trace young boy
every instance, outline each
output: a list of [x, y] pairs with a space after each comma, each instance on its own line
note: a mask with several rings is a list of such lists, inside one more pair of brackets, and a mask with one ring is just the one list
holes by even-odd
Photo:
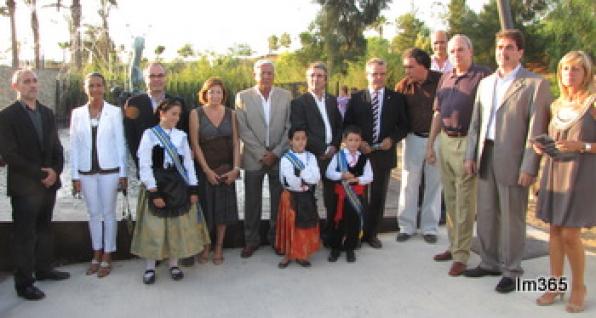
[[346, 252], [347, 262], [356, 262], [354, 250], [362, 232], [362, 218], [367, 207], [364, 193], [367, 185], [373, 181], [373, 175], [370, 163], [366, 156], [358, 150], [362, 140], [360, 127], [349, 126], [344, 129], [343, 138], [344, 147], [335, 155], [326, 170], [326, 177], [331, 180], [336, 181], [335, 190], [337, 197], [337, 208], [333, 217], [333, 223], [329, 242], [332, 249], [328, 262], [335, 262], [339, 257], [342, 244]]

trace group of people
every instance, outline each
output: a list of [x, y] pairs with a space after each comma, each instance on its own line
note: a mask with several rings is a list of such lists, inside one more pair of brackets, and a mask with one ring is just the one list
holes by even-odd
[[[150, 285], [156, 281], [156, 261], [166, 260], [172, 280], [184, 278], [178, 260], [224, 263], [223, 243], [227, 225], [238, 222], [236, 181], [244, 169], [244, 246], [240, 257], [250, 258], [261, 245], [262, 188], [265, 174], [269, 181], [270, 216], [267, 240], [282, 258], [277, 267], [285, 268], [293, 261], [304, 267], [312, 266], [309, 259], [324, 244], [330, 248], [328, 262], [336, 262], [344, 250], [348, 262], [356, 261], [355, 251], [362, 241], [374, 248], [383, 248], [378, 235], [383, 216], [391, 170], [397, 166], [396, 146], [403, 138], [401, 188], [398, 203], [399, 242], [407, 242], [420, 230], [426, 243], [436, 243], [441, 209], [441, 192], [446, 206], [449, 249], [433, 257], [435, 261], [453, 261], [448, 275], [469, 277], [502, 276], [495, 290], [504, 293], [515, 290], [515, 278], [523, 274], [521, 263], [524, 249], [528, 190], [538, 176], [541, 156], [546, 156], [536, 214], [551, 225], [550, 238], [551, 276], [562, 277], [565, 255], [572, 270], [571, 295], [566, 310], [572, 312], [583, 311], [586, 292], [583, 275], [585, 260], [579, 229], [596, 225], [589, 183], [596, 179], [596, 113], [592, 63], [585, 53], [574, 50], [563, 57], [556, 73], [562, 96], [553, 103], [548, 81], [521, 66], [525, 44], [521, 31], [507, 30], [497, 33], [495, 52], [498, 69], [494, 72], [473, 63], [473, 46], [468, 36], [457, 34], [449, 40], [442, 30], [432, 34], [433, 57], [415, 47], [402, 53], [405, 76], [392, 90], [386, 87], [387, 63], [376, 57], [366, 62], [367, 89], [337, 98], [327, 92], [328, 69], [321, 61], [310, 64], [306, 71], [307, 92], [295, 98], [285, 89], [274, 86], [275, 66], [270, 60], [258, 60], [253, 68], [256, 85], [236, 94], [235, 110], [225, 107], [228, 96], [222, 79], [209, 78], [197, 94], [201, 106], [189, 110], [183, 100], [165, 93], [167, 74], [162, 64], [150, 62], [145, 71], [147, 92], [131, 98], [122, 109], [103, 100], [107, 82], [99, 72], [86, 75], [84, 87], [89, 103], [72, 111], [70, 129], [70, 157], [73, 188], [82, 194], [88, 208], [93, 257], [86, 274], [106, 277], [112, 269], [111, 255], [116, 249], [116, 191], [127, 188], [127, 148], [142, 184], [137, 205], [137, 221], [130, 251], [146, 260], [143, 282]], [[8, 190], [11, 200], [15, 230], [15, 285], [18, 295], [28, 299], [41, 299], [45, 295], [33, 285], [35, 279], [66, 279], [70, 275], [50, 268], [49, 226], [64, 155], [51, 111], [37, 101], [37, 77], [31, 70], [18, 70], [11, 82], [18, 101], [0, 112], [0, 153], [8, 165]], [[482, 261], [476, 268], [467, 268], [475, 219]], [[314, 189], [320, 183], [327, 218], [321, 229]], [[536, 300], [539, 305], [552, 304], [564, 291], [549, 291]], [[424, 183], [422, 199], [418, 190]]]

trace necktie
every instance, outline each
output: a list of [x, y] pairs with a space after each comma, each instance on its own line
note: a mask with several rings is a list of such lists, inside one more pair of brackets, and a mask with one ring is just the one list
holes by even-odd
[[372, 103], [373, 125], [373, 143], [374, 143], [378, 142], [379, 136], [379, 120], [380, 116], [379, 111], [379, 94], [376, 90], [373, 94]]

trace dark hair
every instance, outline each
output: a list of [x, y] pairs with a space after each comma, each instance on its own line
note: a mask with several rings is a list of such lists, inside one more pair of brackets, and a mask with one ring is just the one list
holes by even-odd
[[166, 112], [173, 108], [174, 107], [178, 106], [182, 111], [182, 103], [177, 99], [171, 98], [167, 98], [161, 102], [158, 106], [157, 108], [157, 112]]
[[306, 127], [302, 126], [295, 127], [293, 126], [289, 129], [288, 134], [288, 138], [289, 140], [293, 139], [294, 136], [296, 132], [298, 132], [303, 131], [308, 138], [308, 133], [306, 129]]
[[417, 63], [425, 67], [426, 69], [430, 69], [431, 65], [431, 60], [429, 55], [424, 51], [420, 49], [416, 48], [410, 48], [405, 51], [402, 56], [403, 59], [409, 58], [413, 58], [416, 62]]
[[506, 29], [508, 30], [503, 30], [498, 32], [495, 36], [495, 40], [497, 41], [504, 38], [510, 39], [516, 42], [517, 49], [519, 50], [523, 50], [525, 46], [525, 43], [523, 34], [520, 30], [516, 29]]
[[100, 78], [104, 87], [106, 86], [106, 82], [105, 78], [101, 73], [97, 72], [91, 72], [86, 75], [84, 79], [84, 82], [86, 82], [92, 78], [93, 77]]
[[348, 135], [351, 134], [356, 134], [362, 137], [362, 131], [360, 127], [354, 125], [350, 125], [346, 127], [345, 127], [343, 131], [342, 138], [346, 139]]

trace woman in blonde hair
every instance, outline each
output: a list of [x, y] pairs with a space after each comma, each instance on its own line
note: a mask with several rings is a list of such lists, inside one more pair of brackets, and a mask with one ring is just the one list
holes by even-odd
[[[587, 290], [584, 284], [585, 262], [585, 252], [580, 236], [582, 227], [591, 227], [596, 225], [596, 213], [594, 213], [594, 188], [593, 184], [596, 179], [596, 97], [594, 93], [592, 63], [588, 55], [581, 51], [571, 51], [562, 58], [558, 66], [557, 77], [561, 95], [551, 106], [551, 118], [548, 131], [548, 136], [534, 143], [534, 150], [539, 154], [546, 154], [546, 159], [536, 213], [539, 218], [550, 224], [550, 234], [549, 247], [551, 276], [557, 280], [559, 289], [546, 292], [536, 300], [538, 305], [552, 305], [558, 298], [563, 299], [566, 286], [570, 286], [571, 293], [565, 309], [569, 312], [583, 312]], [[563, 274], [565, 255], [569, 262], [571, 273], [571, 283], [565, 282]]]

